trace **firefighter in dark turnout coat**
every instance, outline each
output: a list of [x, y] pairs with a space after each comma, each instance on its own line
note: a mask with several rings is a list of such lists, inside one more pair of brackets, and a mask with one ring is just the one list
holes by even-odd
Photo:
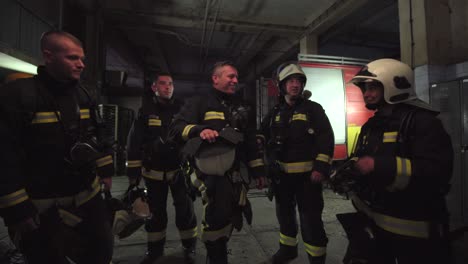
[[188, 195], [184, 176], [180, 173], [181, 159], [179, 153], [179, 149], [174, 142], [169, 142], [167, 138], [169, 126], [174, 116], [180, 109], [182, 103], [172, 97], [174, 88], [172, 77], [165, 73], [159, 73], [152, 86], [155, 95], [148, 104], [144, 104], [140, 110], [139, 118], [135, 121], [130, 137], [128, 152], [127, 173], [130, 179], [131, 184], [136, 184], [143, 175], [148, 191], [150, 209], [153, 215], [146, 222], [145, 228], [148, 233], [148, 254], [142, 263], [152, 263], [163, 255], [168, 217], [166, 208], [168, 191], [170, 187], [176, 211], [176, 225], [179, 230], [184, 250], [184, 254], [187, 262], [193, 262], [197, 232], [197, 223], [193, 208], [193, 202]]
[[284, 68], [280, 66], [278, 76], [281, 99], [279, 104], [265, 117], [262, 126], [262, 132], [267, 143], [267, 150], [269, 158], [270, 166], [277, 166], [279, 175], [272, 176], [275, 189], [276, 212], [280, 227], [280, 249], [273, 255], [273, 263], [285, 263], [297, 257], [297, 239], [298, 227], [296, 221], [296, 205], [297, 203], [300, 218], [301, 232], [310, 263], [325, 263], [327, 239], [321, 217], [324, 204], [323, 199], [321, 181], [328, 176], [333, 155], [334, 147], [334, 135], [329, 121], [322, 107], [317, 103], [303, 98], [302, 94], [306, 81], [306, 77], [300, 66], [296, 64], [287, 64]]
[[256, 144], [256, 136], [255, 129], [250, 129], [247, 109], [237, 102], [234, 96], [237, 85], [237, 70], [233, 65], [227, 62], [216, 63], [212, 72], [213, 89], [205, 96], [199, 96], [189, 99], [176, 117], [171, 127], [171, 134], [181, 141], [200, 138], [203, 146], [222, 146], [224, 138], [220, 138], [224, 128], [233, 128], [243, 135], [244, 139], [240, 146], [236, 146], [235, 154], [231, 156], [233, 152], [221, 153], [209, 159], [206, 163], [198, 160], [196, 165], [198, 170], [197, 177], [192, 180], [201, 192], [205, 209], [203, 223], [202, 237], [207, 249], [207, 255], [209, 263], [223, 264], [227, 262], [227, 242], [233, 229], [234, 213], [239, 206], [246, 206], [246, 193], [248, 186], [234, 182], [235, 175], [239, 174], [239, 162], [243, 161], [247, 164], [257, 182], [257, 187], [262, 188], [264, 180], [263, 170], [264, 166], [263, 159], [259, 153]]
[[437, 117], [438, 112], [431, 109], [429, 105], [416, 98], [413, 72], [407, 64], [391, 59], [381, 59], [369, 63], [350, 81], [361, 88], [367, 108], [376, 110], [375, 116], [369, 119], [362, 128], [356, 150], [357, 161], [354, 166], [369, 185], [371, 193], [358, 193], [351, 199], [357, 210], [370, 218], [375, 224], [374, 233], [378, 259], [371, 263], [451, 263], [449, 255], [449, 244], [446, 238], [448, 219], [445, 197], [452, 172], [453, 151], [450, 138]]
[[[29, 263], [68, 263], [66, 255], [76, 263], [109, 263], [112, 257], [113, 239], [111, 227], [100, 192], [100, 180], [109, 190], [113, 167], [111, 151], [105, 152], [98, 138], [98, 119], [96, 105], [91, 101], [88, 93], [78, 83], [83, 67], [83, 49], [80, 41], [66, 32], [54, 31], [44, 34], [41, 40], [41, 49], [44, 57], [45, 65], [38, 68], [38, 75], [32, 78], [18, 80], [8, 84], [0, 89], [0, 137], [5, 139], [0, 150], [3, 171], [0, 178], [0, 214], [8, 227], [10, 235]], [[72, 241], [64, 240], [71, 231], [77, 239]], [[78, 240], [83, 243], [78, 246], [72, 243]]]

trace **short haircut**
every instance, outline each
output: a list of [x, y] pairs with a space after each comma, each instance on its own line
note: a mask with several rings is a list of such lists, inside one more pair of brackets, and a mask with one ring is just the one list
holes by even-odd
[[157, 72], [154, 74], [153, 83], [157, 81], [160, 76], [168, 76], [172, 78], [172, 76], [169, 72], [163, 71], [165, 72]]
[[82, 48], [83, 48], [83, 45], [81, 41], [77, 38], [71, 34], [67, 32], [58, 30], [52, 30], [43, 33], [40, 40], [40, 45], [41, 51], [48, 50], [53, 51], [57, 51], [61, 49], [61, 47], [58, 41], [57, 42], [58, 38], [66, 38], [73, 42], [76, 45]]
[[212, 70], [211, 72], [211, 76], [215, 75], [219, 75], [220, 74], [219, 71], [222, 67], [227, 66], [229, 66], [235, 69], [237, 69], [236, 65], [231, 61], [227, 61], [228, 60], [224, 61], [219, 61], [213, 64]]

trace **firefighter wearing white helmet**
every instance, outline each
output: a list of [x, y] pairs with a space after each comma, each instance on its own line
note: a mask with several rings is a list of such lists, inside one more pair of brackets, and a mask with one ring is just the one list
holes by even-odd
[[[352, 199], [357, 210], [367, 215], [374, 224], [372, 229], [377, 249], [376, 259], [368, 259], [368, 263], [450, 263], [449, 244], [446, 234], [448, 229], [448, 214], [445, 202], [445, 196], [449, 190], [449, 183], [452, 172], [453, 152], [450, 138], [444, 129], [440, 120], [436, 118], [437, 112], [431, 109], [429, 105], [417, 99], [415, 92], [413, 72], [409, 66], [399, 61], [391, 59], [381, 59], [372, 62], [365, 66], [351, 81], [361, 88], [366, 106], [370, 109], [376, 110], [375, 114], [363, 125], [355, 151], [356, 160], [355, 167], [363, 181], [369, 186], [368, 192], [358, 191]], [[363, 257], [348, 255], [346, 259], [353, 261]], [[357, 252], [355, 249], [347, 252]]]
[[279, 67], [277, 77], [281, 98], [280, 103], [273, 108], [264, 119], [262, 126], [262, 133], [267, 143], [267, 154], [269, 161], [269, 176], [271, 180], [271, 189], [275, 196], [277, 216], [280, 227], [279, 242], [279, 249], [272, 257], [272, 263], [286, 263], [298, 256], [297, 243], [298, 227], [296, 221], [296, 202], [299, 211], [302, 237], [310, 263], [325, 263], [327, 239], [321, 218], [323, 207], [322, 185], [321, 181], [328, 176], [333, 155], [334, 147], [334, 137], [331, 125], [321, 105], [315, 102], [305, 99], [302, 95], [307, 78], [300, 66], [296, 64], [286, 63]]

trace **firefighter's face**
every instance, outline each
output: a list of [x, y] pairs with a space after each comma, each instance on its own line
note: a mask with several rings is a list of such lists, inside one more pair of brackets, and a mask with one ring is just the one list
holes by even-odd
[[173, 94], [174, 88], [173, 81], [171, 76], [159, 76], [157, 80], [153, 83], [152, 88], [153, 91], [157, 93], [157, 97], [158, 96], [164, 99], [171, 99]]
[[296, 98], [300, 96], [302, 92], [303, 86], [302, 80], [299, 78], [294, 76], [289, 78], [288, 78], [285, 83], [286, 93], [289, 96], [293, 98]]
[[84, 59], [84, 53], [83, 48], [76, 44], [68, 38], [64, 37], [57, 38], [58, 46], [57, 50], [44, 50], [44, 58], [46, 67], [51, 75], [59, 81], [66, 81], [79, 80], [82, 72], [85, 68]]
[[212, 77], [213, 84], [214, 88], [222, 92], [229, 94], [234, 94], [236, 91], [238, 83], [238, 74], [237, 70], [233, 67], [228, 65], [222, 67], [218, 70], [215, 73]]
[[372, 82], [368, 82], [364, 83], [364, 86], [362, 90], [363, 94], [363, 97], [367, 108], [371, 110], [375, 110], [376, 109], [381, 105], [383, 104], [384, 100], [384, 94], [383, 85], [379, 82], [374, 81]]

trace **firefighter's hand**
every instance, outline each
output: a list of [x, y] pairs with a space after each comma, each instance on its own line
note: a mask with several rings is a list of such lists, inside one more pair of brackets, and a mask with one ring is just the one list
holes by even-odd
[[112, 177], [108, 177], [104, 178], [102, 178], [101, 177], [100, 182], [103, 187], [103, 190], [106, 191], [110, 191], [112, 186]]
[[310, 178], [312, 182], [319, 183], [323, 181], [325, 177], [324, 176], [321, 172], [315, 170], [313, 171], [312, 172]]
[[216, 130], [208, 129], [204, 129], [200, 134], [200, 138], [209, 142], [212, 143], [216, 141], [216, 137], [220, 136], [219, 135], [219, 134]]
[[265, 186], [266, 178], [263, 176], [259, 176], [261, 177], [258, 177], [255, 179], [256, 183], [256, 187], [258, 190], [262, 190]]
[[355, 162], [355, 167], [361, 174], [366, 175], [374, 171], [374, 158], [373, 158], [369, 156], [365, 156], [360, 158]]

